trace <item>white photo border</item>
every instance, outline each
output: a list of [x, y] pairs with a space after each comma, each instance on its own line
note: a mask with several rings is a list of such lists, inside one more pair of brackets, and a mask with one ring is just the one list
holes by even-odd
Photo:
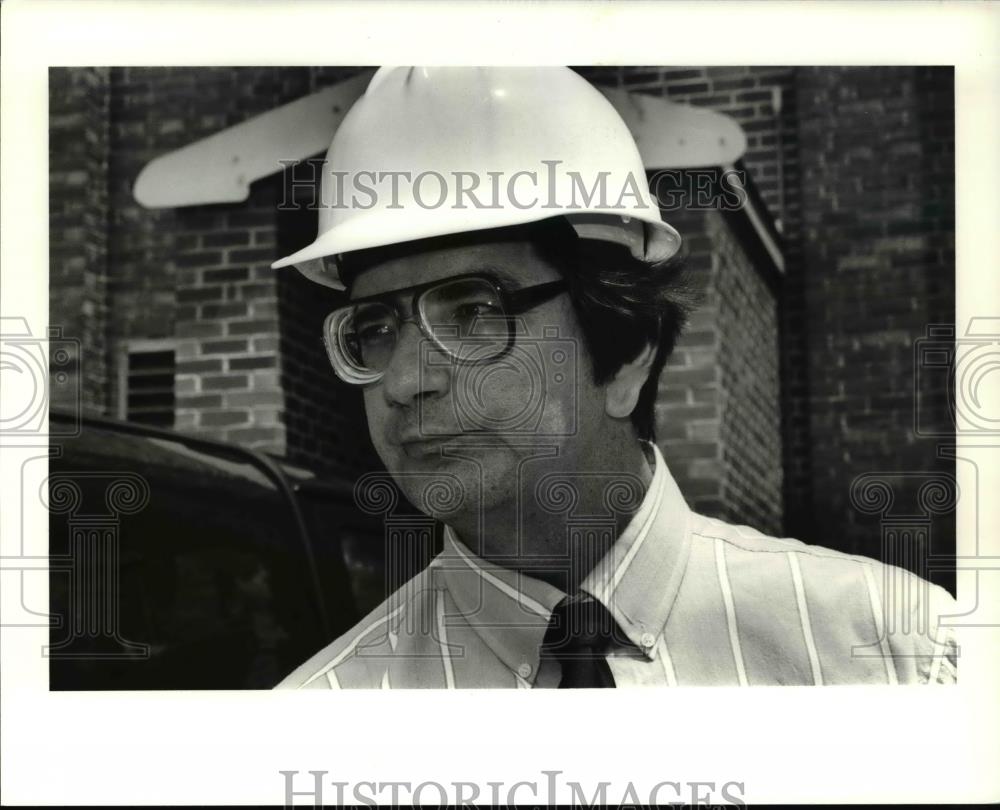
[[[281, 804], [285, 793], [281, 770], [327, 770], [327, 781], [478, 781], [487, 797], [489, 781], [544, 780], [543, 770], [559, 770], [561, 781], [610, 782], [615, 802], [630, 781], [640, 796], [658, 781], [740, 782], [746, 802], [956, 802], [1000, 799], [1000, 703], [997, 626], [962, 630], [959, 686], [940, 689], [874, 687], [645, 690], [607, 692], [288, 692], [48, 693], [45, 628], [1, 627], [2, 800], [20, 804]], [[959, 335], [973, 316], [1000, 316], [1000, 214], [995, 182], [1000, 175], [998, 90], [1000, 17], [991, 3], [849, 3], [507, 3], [159, 2], [8, 0], [2, 7], [2, 208], [0, 312], [45, 325], [48, 315], [48, 67], [57, 65], [570, 64], [955, 65], [956, 73], [957, 269]], [[997, 446], [980, 448], [978, 518], [966, 507], [959, 516], [959, 556], [971, 554], [978, 533], [981, 553], [1000, 557], [997, 493]], [[2, 555], [17, 555], [23, 526], [44, 527], [26, 540], [34, 553], [45, 554], [45, 517], [18, 513], [20, 465], [34, 450], [4, 448], [0, 459]], [[961, 605], [977, 592], [981, 611], [1000, 624], [996, 607], [1000, 572], [958, 573]], [[10, 610], [17, 588], [4, 588], [3, 610]], [[48, 592], [39, 587], [31, 596], [44, 607]]]

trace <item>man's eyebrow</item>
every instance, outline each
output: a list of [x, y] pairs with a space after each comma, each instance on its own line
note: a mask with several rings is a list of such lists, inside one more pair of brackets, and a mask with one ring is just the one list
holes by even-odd
[[512, 274], [500, 267], [493, 265], [479, 265], [466, 271], [469, 274], [486, 274], [494, 276], [502, 282], [513, 287], [521, 286], [523, 282]]
[[350, 303], [360, 302], [362, 303], [372, 301], [377, 301], [383, 299], [404, 296], [418, 284], [409, 286], [363, 296], [353, 297], [353, 293], [348, 299]]

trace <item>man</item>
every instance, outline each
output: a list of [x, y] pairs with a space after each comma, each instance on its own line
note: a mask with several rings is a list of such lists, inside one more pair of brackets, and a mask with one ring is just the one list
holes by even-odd
[[693, 302], [676, 259], [681, 241], [650, 198], [636, 147], [621, 119], [601, 94], [568, 69], [381, 69], [338, 131], [328, 152], [317, 240], [274, 266], [294, 265], [315, 282], [346, 290], [350, 299], [326, 320], [325, 339], [337, 376], [362, 388], [371, 439], [390, 474], [412, 504], [446, 524], [442, 551], [428, 567], [349, 631], [284, 678], [281, 688], [621, 687], [629, 685], [927, 683], [954, 681], [957, 650], [939, 623], [951, 600], [942, 589], [878, 562], [759, 533], [690, 512], [652, 434], [658, 378]]

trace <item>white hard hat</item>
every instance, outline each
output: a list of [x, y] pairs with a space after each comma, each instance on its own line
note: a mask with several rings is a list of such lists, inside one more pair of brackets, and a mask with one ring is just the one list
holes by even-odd
[[272, 264], [275, 269], [293, 264], [312, 281], [343, 290], [337, 264], [340, 254], [437, 236], [530, 223], [564, 215], [580, 237], [626, 244], [635, 257], [656, 262], [672, 257], [681, 246], [680, 234], [661, 220], [659, 209], [651, 196], [639, 152], [628, 129], [609, 101], [583, 78], [564, 67], [420, 68], [382, 67], [337, 130], [326, 156], [321, 179], [317, 237], [310, 245]]

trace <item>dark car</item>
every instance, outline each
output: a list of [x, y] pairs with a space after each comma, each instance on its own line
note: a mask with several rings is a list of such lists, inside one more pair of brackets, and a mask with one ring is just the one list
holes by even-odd
[[[53, 441], [48, 488], [50, 516], [50, 688], [55, 690], [150, 689], [268, 689], [301, 662], [342, 633], [427, 562], [436, 545], [415, 556], [412, 549], [388, 549], [382, 518], [356, 508], [351, 481], [329, 480], [266, 455], [226, 443], [190, 437], [137, 424], [84, 417], [79, 435]], [[53, 411], [51, 420], [71, 419]]]

